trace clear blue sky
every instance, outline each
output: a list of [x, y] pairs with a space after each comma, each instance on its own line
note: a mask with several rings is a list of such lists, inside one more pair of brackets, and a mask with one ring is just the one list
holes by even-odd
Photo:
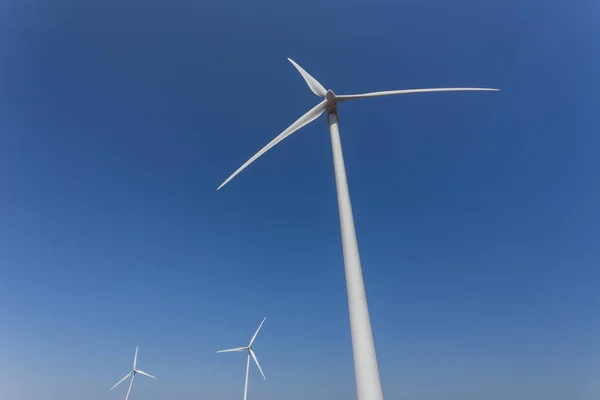
[[255, 346], [268, 380], [251, 369], [249, 399], [340, 400], [355, 397], [350, 337], [331, 150], [324, 117], [289, 138], [217, 193], [216, 187], [255, 152], [318, 101], [286, 58], [291, 57], [336, 93], [424, 87], [483, 86], [502, 88], [500, 93], [428, 94], [359, 101], [340, 105], [340, 125], [385, 399], [438, 400], [592, 400], [600, 396], [599, 285], [600, 236], [599, 71], [600, 6], [594, 1], [337, 1], [97, 1], [0, 1], [0, 398], [8, 400], [124, 399], [126, 388], [107, 391], [129, 369], [135, 346], [140, 345], [139, 366], [159, 379], [139, 378], [131, 399], [241, 399], [245, 360], [242, 354], [214, 354], [219, 348], [245, 345], [263, 316], [268, 317]]

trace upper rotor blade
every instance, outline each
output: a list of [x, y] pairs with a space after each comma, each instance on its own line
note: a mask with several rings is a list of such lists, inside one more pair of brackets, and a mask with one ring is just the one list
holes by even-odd
[[133, 368], [135, 371], [136, 366], [138, 351], [138, 347], [140, 346], [136, 346], [135, 356], [134, 357]]
[[233, 352], [244, 351], [248, 349], [247, 347], [241, 347], [237, 348], [229, 349], [217, 351], [217, 353], [228, 352]]
[[255, 354], [253, 350], [251, 349], [249, 349], [250, 353], [263, 377], [266, 381], [266, 378], [263, 372]]
[[137, 373], [147, 376], [151, 378], [155, 379], [157, 378], [141, 370], [136, 370]]
[[289, 58], [288, 59], [300, 73], [312, 91], [318, 96], [325, 98], [327, 91], [320, 83], [300, 66], [296, 62]]
[[374, 97], [392, 95], [417, 93], [434, 92], [466, 91], [499, 91], [499, 89], [489, 88], [432, 88], [428, 89], [417, 89], [397, 90], [389, 91], [373, 92], [361, 94], [349, 95], [337, 95], [336, 97], [337, 101], [353, 100], [354, 99]]
[[133, 372], [134, 371], [130, 371], [129, 373], [113, 386], [109, 391], [111, 391], [121, 383], [129, 377], [130, 377]]
[[257, 335], [260, 330], [266, 319], [266, 317], [264, 317], [262, 321], [252, 338], [250, 342], [249, 347], [251, 346], [256, 338]]
[[310, 110], [291, 125], [245, 163], [220, 185], [217, 190], [221, 188], [226, 184], [250, 164], [270, 149], [293, 133], [317, 118], [326, 110], [327, 100], [323, 100], [323, 101]]

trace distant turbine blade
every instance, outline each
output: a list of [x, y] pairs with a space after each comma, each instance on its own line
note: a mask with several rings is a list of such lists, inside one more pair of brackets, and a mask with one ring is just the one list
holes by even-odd
[[141, 370], [136, 370], [137, 373], [147, 376], [151, 378], [155, 379], [157, 378]]
[[226, 184], [250, 164], [281, 141], [320, 116], [326, 108], [327, 104], [327, 100], [324, 100], [301, 117], [268, 144], [245, 163], [220, 185], [217, 190], [221, 189]]
[[320, 83], [300, 66], [295, 62], [289, 58], [288, 59], [300, 73], [312, 91], [318, 96], [325, 98], [327, 91]]
[[262, 321], [252, 338], [250, 342], [249, 346], [251, 346], [256, 338], [257, 335], [260, 330], [266, 319], [266, 317], [264, 317]]
[[129, 400], [130, 391], [131, 391], [135, 375], [136, 374], [134, 374], [131, 379], [131, 381], [126, 395], [126, 399], [124, 400]]
[[131, 371], [125, 376], [110, 389], [109, 391], [111, 391], [121, 383], [125, 380], [132, 375], [133, 371]]
[[255, 354], [253, 350], [251, 349], [249, 349], [250, 353], [256, 364], [264, 379], [266, 380], [266, 378], [263, 372]]
[[217, 351], [217, 353], [230, 352], [235, 352], [244, 351], [248, 349], [247, 347], [238, 347], [240, 348], [235, 348], [223, 350]]
[[135, 356], [134, 357], [133, 367], [134, 371], [136, 369], [136, 365], [138, 352], [138, 347], [140, 346], [136, 346]]
[[386, 91], [366, 93], [362, 94], [348, 95], [337, 95], [336, 98], [338, 102], [341, 101], [357, 99], [362, 98], [377, 97], [382, 96], [404, 94], [420, 93], [431, 92], [439, 92], [462, 91], [499, 91], [499, 89], [489, 88], [432, 88], [430, 89], [416, 89], [400, 90]]

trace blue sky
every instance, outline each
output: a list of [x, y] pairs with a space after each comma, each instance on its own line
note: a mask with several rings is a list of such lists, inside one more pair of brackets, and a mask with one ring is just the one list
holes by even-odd
[[251, 369], [249, 399], [347, 399], [355, 396], [349, 327], [330, 142], [324, 116], [285, 141], [217, 193], [216, 187], [249, 157], [318, 101], [286, 58], [291, 57], [325, 85], [339, 93], [425, 87], [464, 86], [500, 87], [501, 93], [422, 94], [351, 102], [340, 106], [340, 127], [385, 398], [418, 400], [595, 399], [600, 395], [599, 303], [600, 177], [598, 114], [600, 7], [594, 1], [368, 1], [328, 2], [222, 1], [1, 1], [0, 7], [0, 399], [124, 399], [126, 387], [107, 391], [129, 368], [136, 345], [140, 345], [139, 366], [159, 379], [138, 379], [131, 399], [236, 399], [242, 396], [245, 359], [241, 354], [214, 354], [217, 349], [245, 344], [264, 315], [268, 318], [255, 346], [268, 381]]

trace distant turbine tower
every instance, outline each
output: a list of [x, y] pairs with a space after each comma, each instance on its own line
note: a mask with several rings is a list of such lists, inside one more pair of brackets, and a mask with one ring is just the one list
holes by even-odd
[[249, 373], [250, 357], [252, 357], [263, 377], [266, 380], [265, 376], [254, 352], [252, 346], [260, 330], [266, 319], [266, 316], [262, 321], [249, 343], [248, 346], [230, 349], [217, 351], [217, 353], [228, 352], [237, 352], [246, 351], [248, 352], [247, 359], [246, 371], [245, 380], [244, 395], [243, 399], [246, 400], [247, 396], [248, 381]]
[[131, 380], [130, 383], [125, 400], [129, 400], [130, 392], [133, 384], [134, 378], [137, 373], [147, 376], [151, 378], [156, 379], [155, 377], [143, 371], [136, 368], [138, 350], [138, 346], [136, 346], [136, 348], [133, 365], [133, 369], [124, 377], [112, 387], [109, 391], [111, 391], [121, 383], [125, 380], [131, 376]]
[[337, 103], [348, 100], [391, 95], [432, 92], [457, 91], [498, 91], [498, 89], [480, 88], [443, 88], [396, 90], [352, 95], [337, 95], [331, 90], [327, 90], [314, 78], [295, 62], [288, 58], [303, 77], [312, 92], [323, 99], [320, 103], [306, 113], [258, 152], [221, 184], [217, 190], [221, 188], [260, 156], [293, 133], [316, 119], [326, 110], [332, 145], [337, 192], [348, 300], [356, 384], [358, 400], [382, 400], [383, 396], [379, 374], [366, 296], [349, 193], [338, 125]]

